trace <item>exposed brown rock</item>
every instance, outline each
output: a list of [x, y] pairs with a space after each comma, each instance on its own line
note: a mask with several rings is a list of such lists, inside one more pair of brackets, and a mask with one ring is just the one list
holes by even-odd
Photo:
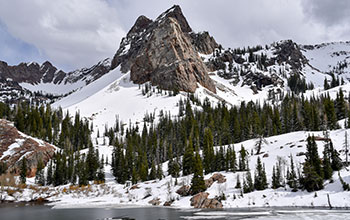
[[159, 205], [161, 204], [159, 203], [161, 203], [159, 198], [155, 198], [151, 200], [148, 202], [148, 203], [154, 206]]
[[[209, 76], [205, 65], [199, 56], [197, 52], [208, 53], [217, 45], [214, 39], [207, 34], [204, 33], [196, 35], [190, 36], [191, 29], [182, 13], [180, 6], [175, 6], [162, 14], [153, 22], [149, 19], [143, 16], [139, 17], [125, 38], [123, 38], [120, 46], [112, 62], [111, 68], [114, 68], [120, 65], [122, 73], [130, 71], [131, 80], [135, 83], [141, 84], [150, 81], [152, 85], [168, 90], [177, 90], [189, 92], [194, 92], [199, 84], [211, 91], [216, 92], [215, 86]], [[209, 45], [202, 45], [198, 42], [206, 43]]]
[[130, 190], [140, 189], [138, 188], [140, 188], [137, 184], [132, 186], [131, 185]]
[[190, 195], [190, 186], [185, 185], [181, 187], [175, 192], [178, 194], [182, 196], [186, 196]]
[[215, 50], [215, 49], [219, 47], [219, 45], [212, 36], [210, 36], [208, 32], [202, 32], [198, 33], [191, 33], [190, 35], [192, 39], [192, 43], [195, 47], [197, 51], [203, 54], [212, 54]]
[[209, 177], [211, 178], [205, 180], [205, 184], [208, 189], [216, 180], [218, 183], [222, 183], [226, 182], [226, 180], [225, 176], [224, 176], [220, 173], [216, 173], [211, 176], [213, 177]]
[[190, 199], [191, 203], [191, 207], [192, 206], [195, 208], [205, 208], [216, 209], [223, 208], [223, 206], [221, 202], [216, 199], [208, 199], [209, 193], [205, 192], [202, 192], [195, 195]]
[[173, 202], [171, 201], [168, 201], [164, 202], [163, 206], [164, 206], [168, 207], [172, 205]]
[[[6, 162], [8, 167], [8, 171], [17, 175], [20, 172], [21, 160], [24, 156], [27, 160], [28, 172], [28, 177], [33, 177], [36, 172], [36, 168], [40, 157], [45, 165], [53, 156], [55, 152], [55, 148], [51, 145], [43, 141], [39, 141], [31, 137], [22, 134], [14, 127], [12, 123], [4, 119], [0, 119], [0, 155], [1, 161]], [[4, 156], [4, 152], [11, 153], [5, 156]], [[9, 148], [12, 148], [11, 152], [9, 152]]]

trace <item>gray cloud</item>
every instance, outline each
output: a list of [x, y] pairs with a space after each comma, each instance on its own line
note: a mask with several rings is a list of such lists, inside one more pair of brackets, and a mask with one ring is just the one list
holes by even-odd
[[348, 23], [350, 18], [350, 1], [346, 0], [335, 0], [337, 1], [331, 0], [304, 0], [302, 2], [305, 14], [310, 17], [321, 23], [325, 24], [327, 26], [341, 25], [345, 23]]
[[347, 0], [263, 0], [219, 0], [215, 1], [209, 0], [151, 0], [147, 1], [137, 0], [62, 0], [58, 1], [40, 0], [13, 0], [0, 2], [0, 19], [7, 27], [10, 34], [19, 39], [36, 47], [48, 59], [61, 66], [74, 68], [92, 65], [97, 61], [107, 57], [111, 57], [117, 49], [121, 39], [131, 27], [139, 15], [145, 15], [153, 20], [162, 12], [174, 4], [179, 4], [193, 29], [197, 31], [209, 31], [224, 47], [234, 47], [261, 44], [266, 44], [283, 39], [292, 39], [297, 42], [309, 44], [329, 41], [350, 40], [349, 24], [350, 19], [347, 13], [350, 9]]
[[120, 39], [125, 33], [121, 28], [119, 22], [115, 9], [110, 7], [105, 1], [97, 0], [64, 0], [56, 1], [34, 0], [23, 1], [19, 0], [12, 0], [10, 1], [1, 1], [0, 6], [0, 18], [12, 35], [38, 48], [48, 59], [61, 66], [68, 68], [74, 68], [92, 64], [103, 58], [112, 56], [115, 51]]

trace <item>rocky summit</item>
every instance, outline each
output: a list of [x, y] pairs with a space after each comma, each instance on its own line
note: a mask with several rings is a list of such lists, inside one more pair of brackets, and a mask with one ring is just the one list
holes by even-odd
[[216, 89], [214, 84], [210, 78], [205, 64], [198, 53], [212, 53], [218, 45], [215, 41], [207, 32], [198, 34], [192, 33], [192, 30], [182, 12], [180, 7], [175, 5], [163, 13], [154, 21], [142, 16], [137, 19], [134, 25], [130, 30], [125, 38], [123, 38], [119, 48], [112, 62], [112, 69], [120, 65], [122, 73], [130, 71], [131, 79], [134, 83], [140, 84], [150, 81], [152, 85], [168, 90], [177, 90], [189, 92], [194, 92], [199, 84], [211, 91], [215, 93]]

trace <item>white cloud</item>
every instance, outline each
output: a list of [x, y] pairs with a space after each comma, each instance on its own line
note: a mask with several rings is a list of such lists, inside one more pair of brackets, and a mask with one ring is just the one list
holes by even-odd
[[0, 1], [0, 21], [6, 25], [11, 35], [27, 43], [34, 45], [42, 53], [42, 57], [46, 57], [56, 65], [75, 68], [89, 66], [106, 57], [112, 57], [118, 48], [121, 39], [131, 27], [139, 15], [145, 15], [153, 20], [162, 12], [174, 4], [180, 4], [189, 23], [195, 31], [207, 30], [214, 36], [217, 41], [227, 47], [234, 47], [261, 44], [266, 44], [283, 39], [291, 39], [299, 43], [311, 44], [320, 42], [345, 40], [350, 39], [350, 23], [348, 11], [350, 7], [350, 2], [346, 0], [335, 1], [331, 0], [237, 0], [221, 0], [217, 1], [209, 0], [147, 0], [61, 0], [57, 1], [45, 0], [13, 0], [9, 1]]
[[18, 0], [13, 0], [9, 1], [0, 1], [0, 18], [12, 35], [38, 48], [49, 60], [58, 65], [68, 68], [75, 68], [92, 65], [103, 58], [113, 56], [121, 39], [126, 34], [119, 22], [117, 11], [102, 0], [62, 0], [58, 1], [40, 0], [28, 0], [24, 1]]

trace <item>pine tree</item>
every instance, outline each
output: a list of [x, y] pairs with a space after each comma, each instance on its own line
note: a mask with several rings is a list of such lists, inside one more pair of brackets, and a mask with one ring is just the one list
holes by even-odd
[[151, 180], [156, 179], [157, 175], [156, 166], [154, 160], [152, 160], [150, 173], [149, 176], [150, 181]]
[[144, 152], [141, 158], [141, 164], [139, 170], [139, 174], [141, 181], [146, 181], [148, 178], [148, 165], [146, 152]]
[[39, 158], [37, 166], [37, 169], [35, 178], [35, 182], [40, 185], [45, 185], [44, 167], [44, 166], [43, 162], [41, 158]]
[[246, 193], [252, 192], [254, 190], [254, 186], [252, 177], [251, 176], [251, 172], [249, 171], [246, 172], [246, 177], [243, 183], [243, 192]]
[[330, 144], [331, 160], [331, 166], [334, 172], [335, 171], [338, 171], [342, 168], [343, 164], [342, 166], [342, 161], [337, 150], [333, 147], [333, 144], [331, 140]]
[[100, 183], [104, 183], [105, 181], [105, 177], [104, 166], [104, 162], [103, 157], [102, 159], [99, 166], [97, 173], [97, 181]]
[[331, 164], [331, 158], [330, 160], [331, 155], [330, 146], [330, 142], [327, 135], [326, 140], [326, 142], [324, 146], [323, 156], [322, 167], [324, 175], [324, 179], [328, 180], [329, 179], [332, 177], [333, 170]]
[[160, 181], [163, 177], [163, 175], [162, 164], [158, 164], [156, 174], [157, 177]]
[[137, 171], [135, 167], [133, 167], [131, 177], [132, 184], [136, 184], [137, 183], [139, 178], [138, 177]]
[[213, 136], [210, 128], [208, 126], [204, 131], [203, 155], [204, 159], [203, 160], [204, 169], [206, 174], [212, 172], [213, 165], [214, 159], [214, 153], [213, 140]]
[[88, 179], [89, 181], [96, 180], [97, 178], [97, 171], [99, 167], [99, 161], [98, 150], [95, 151], [92, 145], [90, 145], [89, 148], [86, 158], [86, 168], [88, 175]]
[[25, 184], [26, 183], [27, 169], [27, 161], [25, 157], [24, 156], [21, 162], [20, 173], [20, 179], [22, 184]]
[[307, 140], [307, 147], [306, 158], [303, 167], [303, 175], [302, 182], [304, 189], [305, 189], [310, 192], [311, 191], [319, 190], [323, 188], [323, 175], [321, 172], [321, 162], [317, 151], [317, 147], [314, 136], [310, 137], [310, 135]]
[[246, 167], [247, 162], [246, 157], [247, 157], [247, 153], [244, 147], [243, 146], [242, 144], [241, 149], [239, 152], [240, 153], [239, 164], [239, 169], [240, 171], [244, 171], [247, 170], [247, 165]]
[[295, 192], [297, 191], [298, 184], [297, 186], [297, 176], [295, 170], [294, 163], [292, 155], [290, 155], [291, 160], [290, 163], [291, 164], [289, 172], [287, 173], [288, 177], [287, 179], [287, 183], [294, 193]]
[[268, 185], [267, 186], [267, 181], [265, 169], [263, 165], [262, 164], [260, 157], [258, 157], [257, 162], [256, 170], [255, 173], [254, 184], [254, 188], [257, 190], [262, 190], [266, 189]]
[[275, 189], [279, 188], [281, 186], [277, 173], [276, 175], [276, 171], [275, 166], [273, 166], [272, 177], [272, 188]]
[[235, 188], [237, 189], [241, 189], [241, 183], [239, 174], [237, 174], [237, 179], [236, 177], [237, 180]]
[[194, 163], [194, 156], [193, 149], [192, 138], [190, 137], [188, 141], [188, 143], [185, 149], [185, 152], [183, 158], [183, 175], [185, 176], [190, 174], [193, 173]]
[[202, 192], [206, 190], [206, 188], [203, 176], [203, 168], [201, 159], [198, 152], [197, 152], [195, 156], [194, 167], [194, 173], [191, 184], [191, 188], [190, 190], [192, 195], [194, 195], [200, 192]]
[[48, 167], [47, 174], [46, 180], [47, 178], [47, 184], [50, 185], [53, 183], [53, 166], [52, 161], [51, 159]]
[[259, 135], [257, 140], [255, 144], [256, 154], [256, 155], [260, 154], [263, 143], [267, 144], [267, 142], [263, 135]]

